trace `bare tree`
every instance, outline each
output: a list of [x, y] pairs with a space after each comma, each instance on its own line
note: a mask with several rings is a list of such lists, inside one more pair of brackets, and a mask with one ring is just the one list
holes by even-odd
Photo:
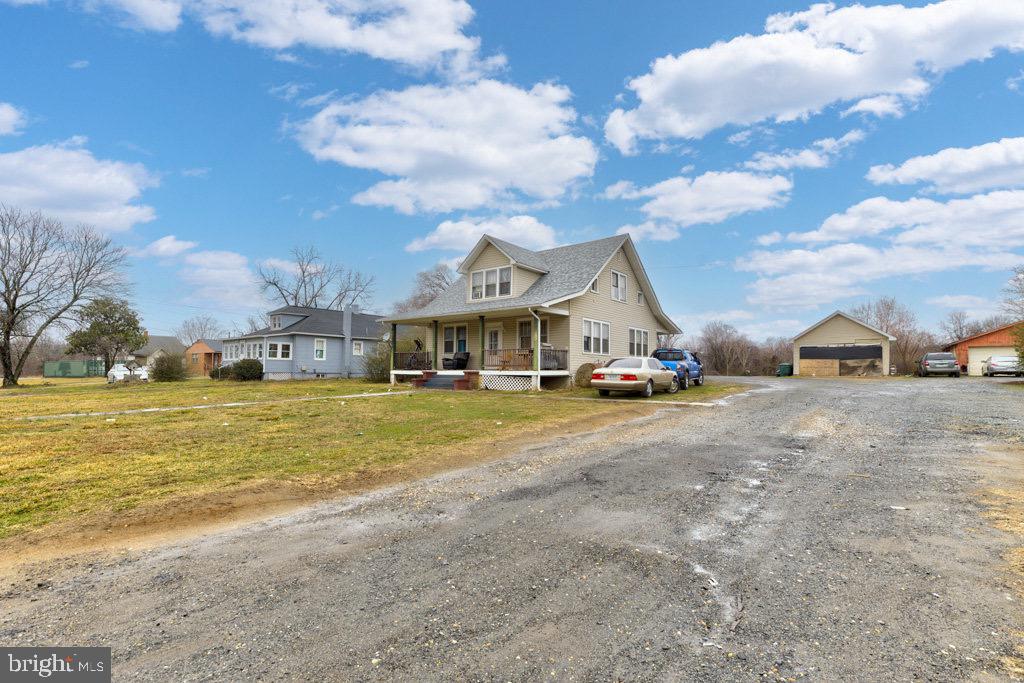
[[1019, 266], [1014, 270], [1014, 274], [1008, 282], [1004, 289], [1004, 295], [1003, 308], [1012, 320], [1024, 320], [1024, 266]]
[[750, 374], [751, 364], [755, 351], [755, 344], [733, 326], [721, 321], [711, 321], [704, 325], [696, 344], [699, 349], [700, 356], [708, 373], [729, 375]]
[[971, 323], [968, 315], [965, 311], [959, 310], [955, 310], [950, 312], [944, 320], [939, 323], [940, 330], [945, 339], [950, 342], [956, 341], [970, 336]]
[[366, 305], [372, 298], [375, 285], [375, 277], [345, 267], [325, 259], [315, 247], [294, 247], [291, 251], [292, 260], [287, 266], [261, 265], [257, 267], [257, 274], [263, 291], [283, 305], [328, 308], [344, 308], [355, 304]]
[[37, 212], [27, 213], [16, 209], [0, 206], [0, 368], [3, 374], [2, 387], [16, 386], [27, 361], [39, 339], [53, 326], [66, 324], [75, 317], [82, 306], [96, 298], [123, 293], [126, 283], [121, 271], [127, 254], [92, 228], [82, 225], [70, 230], [56, 220], [48, 218]]
[[456, 274], [447, 264], [439, 263], [432, 268], [418, 272], [415, 278], [415, 282], [412, 293], [404, 300], [396, 304], [394, 308], [396, 313], [404, 313], [422, 308], [433, 301], [453, 284], [456, 279]]
[[200, 339], [221, 339], [225, 334], [225, 330], [219, 322], [210, 316], [203, 314], [186, 320], [173, 330], [174, 334], [185, 346], [190, 346]]

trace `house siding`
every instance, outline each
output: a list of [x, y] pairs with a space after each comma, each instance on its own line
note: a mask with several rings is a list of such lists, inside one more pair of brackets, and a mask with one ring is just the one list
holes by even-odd
[[[311, 379], [321, 374], [331, 377], [345, 376], [360, 377], [365, 375], [364, 358], [376, 350], [377, 340], [360, 340], [364, 345], [364, 356], [351, 356], [351, 340], [335, 337], [321, 337], [314, 335], [296, 334], [246, 338], [242, 340], [224, 340], [225, 345], [236, 343], [290, 343], [292, 347], [291, 359], [272, 359], [266, 356], [266, 347], [262, 361], [267, 379]], [[326, 359], [317, 361], [314, 357], [315, 339], [326, 339]], [[344, 352], [347, 346], [350, 361], [346, 372]]]
[[[574, 372], [582, 363], [602, 364], [615, 357], [627, 356], [629, 352], [628, 328], [646, 329], [649, 334], [649, 347], [652, 352], [657, 347], [657, 333], [664, 328], [658, 322], [650, 305], [650, 292], [645, 292], [644, 304], [637, 303], [638, 280], [624, 252], [620, 247], [598, 276], [598, 293], [589, 291], [560, 305], [568, 308], [570, 314], [567, 326], [569, 355], [569, 371]], [[610, 324], [610, 355], [603, 355], [583, 352], [583, 319], [596, 320]], [[627, 294], [625, 303], [612, 299], [612, 270], [627, 275]]]
[[513, 268], [512, 296], [516, 297], [520, 296], [528, 290], [541, 276], [541, 274], [517, 266]]
[[800, 375], [800, 348], [811, 346], [847, 345], [881, 345], [883, 354], [882, 361], [882, 373], [888, 376], [890, 365], [890, 341], [887, 337], [842, 316], [837, 316], [801, 336], [794, 339], [793, 344], [793, 354], [794, 374]]

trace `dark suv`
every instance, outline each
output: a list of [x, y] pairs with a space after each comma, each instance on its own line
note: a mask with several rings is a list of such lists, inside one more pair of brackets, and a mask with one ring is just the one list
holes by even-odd
[[931, 352], [924, 355], [917, 363], [916, 374], [920, 377], [924, 377], [932, 375], [947, 375], [955, 377], [961, 377], [961, 369], [956, 357], [953, 353], [943, 352]]

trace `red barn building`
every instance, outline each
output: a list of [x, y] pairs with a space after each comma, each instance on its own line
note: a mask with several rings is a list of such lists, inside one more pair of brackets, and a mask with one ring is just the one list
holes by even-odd
[[1015, 327], [1024, 324], [1024, 320], [1013, 323], [966, 338], [957, 341], [945, 346], [943, 350], [955, 353], [961, 366], [966, 367], [969, 375], [974, 376], [981, 376], [983, 362], [991, 356], [999, 356], [1016, 355], [1014, 344], [1013, 332]]

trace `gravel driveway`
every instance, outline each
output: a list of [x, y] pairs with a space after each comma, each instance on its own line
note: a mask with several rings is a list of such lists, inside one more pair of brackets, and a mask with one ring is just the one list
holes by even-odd
[[985, 380], [930, 379], [885, 381], [764, 380], [720, 406], [667, 411], [655, 418], [579, 439], [556, 441], [503, 460], [170, 546], [120, 557], [50, 564], [9, 580], [0, 599], [0, 644], [111, 645], [116, 680], [356, 680], [371, 679], [742, 680], [1003, 680], [1000, 658], [1013, 652], [1012, 634], [1024, 621], [1001, 556], [1015, 540], [984, 522], [976, 495], [985, 474], [979, 467], [983, 443], [1021, 436], [1024, 394]]

